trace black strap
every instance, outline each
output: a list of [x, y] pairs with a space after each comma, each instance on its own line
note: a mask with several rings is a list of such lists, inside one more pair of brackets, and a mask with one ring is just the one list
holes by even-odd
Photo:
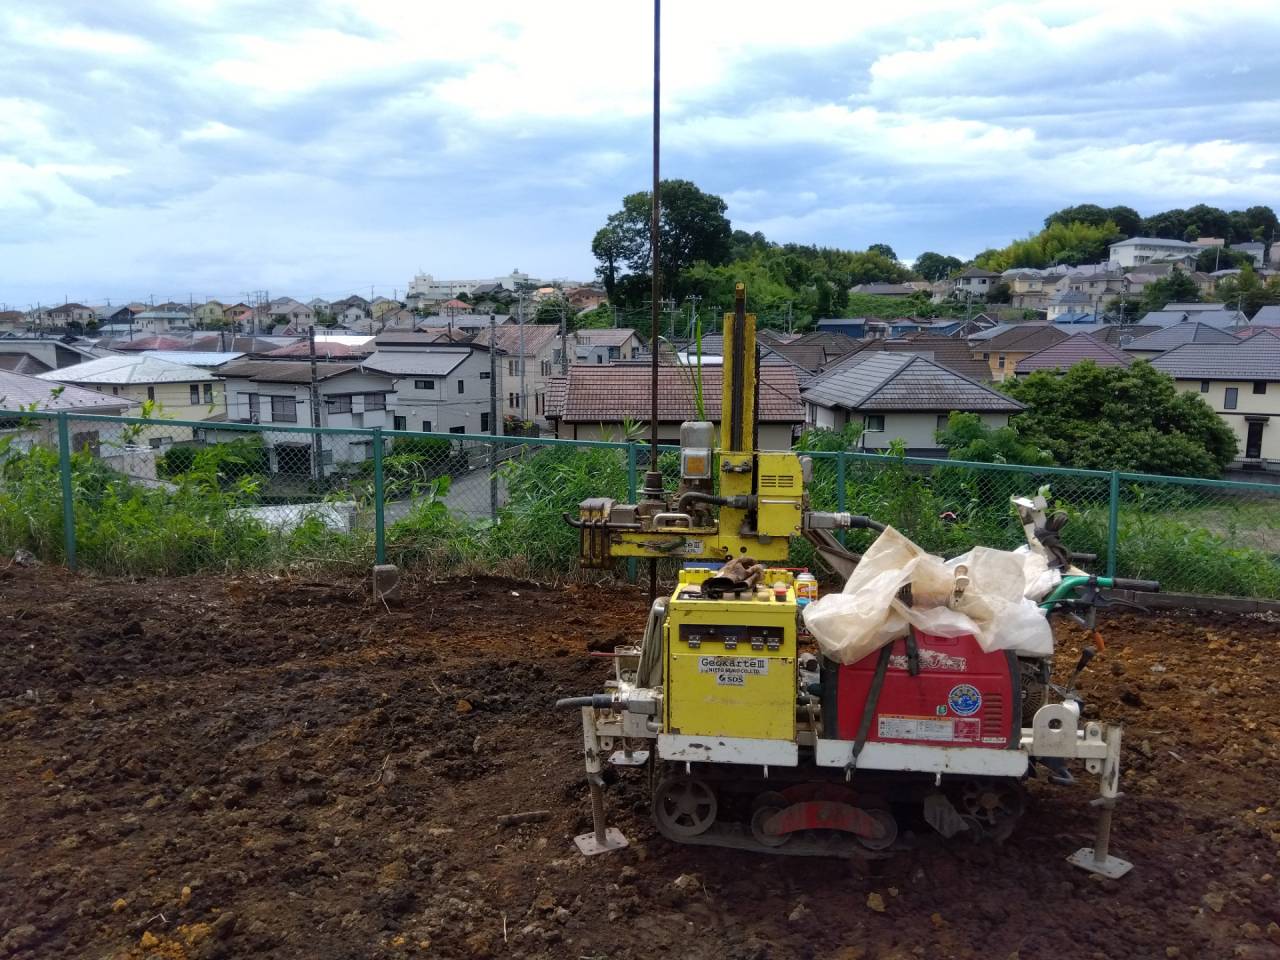
[[919, 649], [914, 628], [909, 626], [907, 635], [905, 641], [909, 674], [914, 677], [919, 675], [920, 671], [920, 660]]
[[865, 745], [883, 686], [894, 643], [888, 643], [882, 648], [864, 707], [858, 730], [849, 760], [846, 765], [846, 771], [851, 772], [856, 766], [858, 757]]

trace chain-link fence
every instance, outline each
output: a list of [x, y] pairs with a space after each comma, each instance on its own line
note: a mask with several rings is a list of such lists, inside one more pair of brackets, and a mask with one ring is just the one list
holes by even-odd
[[[166, 575], [201, 571], [316, 566], [363, 568], [378, 560], [438, 572], [468, 569], [539, 575], [568, 574], [576, 568], [578, 533], [562, 519], [589, 496], [634, 502], [648, 467], [648, 445], [640, 443], [264, 426], [224, 422], [87, 416], [0, 411], [0, 547], [104, 573]], [[894, 525], [928, 550], [950, 557], [978, 544], [1012, 549], [1024, 540], [1008, 500], [1049, 486], [1057, 505], [1072, 516], [1063, 538], [1072, 551], [1096, 555], [1095, 572], [1161, 580], [1167, 591], [1280, 599], [1280, 486], [998, 464], [973, 464], [836, 451], [815, 453], [809, 493], [813, 509], [858, 512]], [[663, 446], [658, 465], [668, 491], [678, 483], [677, 448]], [[812, 565], [808, 544], [796, 538], [792, 562]], [[850, 532], [847, 543], [856, 550], [869, 544], [869, 534]]]

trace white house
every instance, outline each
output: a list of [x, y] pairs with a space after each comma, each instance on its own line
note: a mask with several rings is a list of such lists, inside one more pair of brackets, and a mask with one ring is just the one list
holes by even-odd
[[603, 364], [614, 361], [627, 360], [635, 360], [640, 354], [644, 346], [631, 328], [605, 328], [603, 329], [585, 329], [577, 331], [575, 335], [576, 345], [574, 352], [576, 363]]
[[971, 266], [955, 277], [952, 284], [953, 292], [958, 296], [962, 298], [976, 299], [980, 298], [985, 299], [989, 292], [1001, 279], [1000, 274]]
[[1122, 268], [1128, 268], [1152, 262], [1185, 262], [1193, 265], [1202, 249], [1196, 244], [1173, 239], [1134, 237], [1110, 245], [1109, 252], [1110, 261]]
[[189, 313], [173, 310], [151, 309], [138, 314], [134, 320], [134, 328], [138, 333], [153, 334], [162, 334], [178, 331], [189, 331], [192, 326], [192, 317]]
[[[547, 423], [547, 379], [562, 372], [561, 339], [558, 326], [549, 324], [526, 324], [499, 325], [495, 329], [496, 346], [505, 356], [504, 378], [506, 385], [505, 395], [500, 398], [500, 413], [543, 424]], [[490, 329], [485, 325], [476, 335], [474, 342], [481, 346], [490, 344]], [[572, 334], [565, 334], [566, 348], [572, 341]]]
[[[364, 361], [364, 367], [392, 378], [394, 392], [390, 400], [394, 428], [398, 430], [467, 434], [490, 433], [491, 386], [499, 397], [499, 414], [503, 410], [511, 381], [504, 379], [503, 356], [495, 364], [498, 380], [494, 386], [491, 376], [489, 348], [481, 344], [436, 343], [431, 334], [404, 332], [387, 332], [376, 338], [377, 350]], [[501, 414], [495, 427], [502, 433]]]
[[[228, 364], [218, 371], [226, 387], [226, 421], [307, 427], [315, 424], [310, 396], [311, 369], [309, 361], [251, 360]], [[320, 426], [336, 428], [391, 428], [392, 422], [387, 400], [393, 389], [391, 378], [353, 363], [317, 362], [316, 371]], [[312, 436], [304, 433], [268, 432], [262, 433], [272, 471], [306, 475], [312, 471]], [[321, 436], [321, 453], [325, 474], [333, 472], [338, 465], [362, 462], [371, 455], [370, 437], [361, 434]]]
[[840, 431], [852, 422], [862, 426], [860, 447], [867, 450], [887, 449], [894, 440], [902, 440], [909, 454], [923, 456], [946, 455], [936, 440], [936, 431], [946, 426], [951, 411], [975, 412], [991, 428], [1007, 426], [1010, 417], [1025, 406], [990, 386], [968, 378], [919, 354], [858, 352], [810, 381], [801, 393], [808, 425]]

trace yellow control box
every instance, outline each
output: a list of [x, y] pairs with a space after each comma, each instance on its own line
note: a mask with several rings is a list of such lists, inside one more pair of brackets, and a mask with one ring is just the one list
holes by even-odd
[[[789, 571], [769, 570], [764, 580], [770, 599], [761, 601], [748, 591], [741, 599], [706, 599], [701, 592], [701, 583], [714, 574], [709, 570], [684, 570], [668, 605], [665, 629], [665, 688], [666, 732], [674, 734], [795, 741], [797, 600]], [[781, 599], [776, 599], [773, 586], [779, 580], [786, 585]]]

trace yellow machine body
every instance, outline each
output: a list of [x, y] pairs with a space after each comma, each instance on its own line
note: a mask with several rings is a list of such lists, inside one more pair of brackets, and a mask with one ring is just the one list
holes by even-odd
[[[664, 635], [665, 732], [672, 734], [793, 741], [796, 734], [796, 706], [797, 606], [791, 574], [784, 570], [768, 570], [762, 582], [768, 585], [769, 600], [758, 600], [749, 592], [740, 599], [698, 599], [702, 582], [715, 574], [711, 569], [681, 570], [679, 582], [668, 603]], [[775, 599], [774, 583], [786, 584], [782, 600]]]

